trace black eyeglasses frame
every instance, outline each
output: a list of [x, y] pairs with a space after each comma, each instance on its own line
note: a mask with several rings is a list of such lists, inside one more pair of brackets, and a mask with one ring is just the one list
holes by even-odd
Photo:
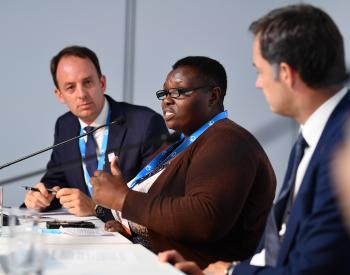
[[[189, 95], [193, 93], [196, 90], [209, 87], [215, 87], [212, 85], [203, 85], [201, 86], [200, 86], [192, 88], [174, 88], [159, 90], [156, 93], [158, 100], [163, 100], [167, 97], [166, 96], [170, 94], [170, 97], [173, 98], [178, 98], [182, 95]], [[171, 90], [176, 90], [177, 92], [176, 94], [169, 92]]]

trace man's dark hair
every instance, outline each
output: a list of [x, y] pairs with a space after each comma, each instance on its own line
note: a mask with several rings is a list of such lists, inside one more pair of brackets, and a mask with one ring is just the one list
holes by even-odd
[[98, 58], [96, 54], [93, 51], [86, 47], [79, 46], [73, 45], [75, 46], [70, 46], [63, 49], [56, 55], [52, 58], [50, 65], [50, 69], [53, 80], [56, 87], [58, 88], [57, 78], [56, 76], [57, 68], [58, 64], [61, 59], [62, 58], [66, 56], [73, 56], [81, 58], [87, 58], [93, 63], [95, 67], [99, 77], [102, 75], [100, 67]]
[[338, 28], [330, 16], [320, 9], [307, 4], [301, 4], [275, 9], [251, 24], [249, 30], [260, 40], [260, 48], [262, 56], [272, 65], [278, 65], [283, 62], [288, 64], [299, 73], [303, 81], [309, 86], [313, 88], [326, 88], [344, 82], [348, 77], [346, 70], [344, 54], [344, 45], [342, 36]]
[[179, 60], [172, 66], [173, 70], [174, 70], [180, 67], [187, 66], [192, 68], [197, 71], [199, 75], [204, 81], [210, 85], [217, 86], [221, 89], [221, 100], [223, 101], [225, 94], [226, 96], [227, 83], [227, 79], [226, 72], [222, 64], [215, 60], [204, 56], [189, 56]]

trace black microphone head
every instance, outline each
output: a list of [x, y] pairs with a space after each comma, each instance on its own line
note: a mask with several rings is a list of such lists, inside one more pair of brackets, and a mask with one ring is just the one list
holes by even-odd
[[108, 125], [112, 125], [115, 124], [119, 125], [124, 123], [125, 121], [125, 119], [123, 118], [119, 118], [115, 120], [110, 122], [109, 124], [108, 122]]
[[177, 141], [181, 138], [181, 133], [177, 132], [174, 132], [170, 134], [163, 134], [160, 139], [161, 143], [164, 144], [164, 143], [169, 144], [173, 143]]
[[108, 123], [106, 123], [97, 127], [90, 131], [85, 133], [85, 134], [82, 135], [77, 137], [78, 138], [82, 136], [88, 135], [95, 132], [100, 129], [106, 127], [106, 126], [119, 125], [123, 124], [125, 121], [125, 119], [123, 118], [118, 118], [120, 119], [115, 119], [115, 120]]

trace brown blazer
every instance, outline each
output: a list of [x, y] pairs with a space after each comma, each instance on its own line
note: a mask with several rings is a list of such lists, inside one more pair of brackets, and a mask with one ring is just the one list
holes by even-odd
[[152, 248], [154, 252], [175, 248], [189, 260], [194, 260], [202, 267], [217, 260], [242, 260], [252, 255], [263, 231], [265, 224], [275, 193], [275, 176], [269, 160], [264, 151], [255, 138], [247, 131], [229, 119], [225, 119], [216, 123], [205, 132], [190, 146], [177, 156], [155, 182], [147, 193], [130, 191], [126, 198], [122, 211], [122, 217], [147, 227], [150, 235]]

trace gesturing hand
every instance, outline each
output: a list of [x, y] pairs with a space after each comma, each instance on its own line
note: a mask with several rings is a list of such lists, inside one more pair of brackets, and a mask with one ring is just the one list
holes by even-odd
[[96, 203], [107, 208], [118, 210], [121, 210], [123, 206], [125, 198], [129, 190], [124, 180], [121, 172], [117, 163], [117, 157], [111, 163], [111, 174], [101, 171], [95, 171], [94, 176], [90, 180], [92, 185], [93, 199]]

